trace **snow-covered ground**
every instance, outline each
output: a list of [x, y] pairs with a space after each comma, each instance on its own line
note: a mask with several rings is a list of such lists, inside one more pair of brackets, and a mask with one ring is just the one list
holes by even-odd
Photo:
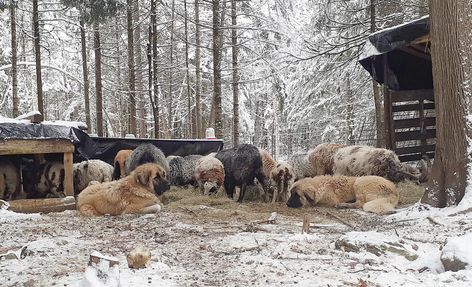
[[[471, 258], [470, 236], [472, 213], [455, 209], [428, 209], [419, 205], [414, 205], [389, 216], [377, 216], [357, 210], [339, 210], [323, 208], [294, 210], [284, 206], [259, 203], [232, 204], [228, 206], [207, 204], [202, 200], [203, 204], [188, 204], [184, 206], [168, 205], [157, 215], [81, 218], [75, 210], [59, 213], [26, 215], [0, 210], [0, 254], [26, 246], [24, 259], [0, 259], [0, 286], [81, 286], [90, 255], [95, 251], [119, 259], [119, 279], [122, 286], [371, 286], [472, 286], [472, 269], [445, 273], [440, 258], [441, 250], [449, 238], [448, 252], [459, 252], [467, 261]], [[137, 270], [128, 269], [126, 254], [140, 244], [152, 251], [151, 267]], [[311, 234], [301, 234], [303, 214], [310, 214]], [[276, 224], [258, 223], [269, 218], [272, 211], [279, 213]]]

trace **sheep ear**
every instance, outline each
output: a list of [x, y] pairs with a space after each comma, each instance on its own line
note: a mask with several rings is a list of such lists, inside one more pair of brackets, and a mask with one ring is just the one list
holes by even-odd
[[146, 186], [148, 185], [151, 174], [152, 173], [148, 170], [142, 169], [135, 172], [135, 178], [136, 182], [144, 186]]

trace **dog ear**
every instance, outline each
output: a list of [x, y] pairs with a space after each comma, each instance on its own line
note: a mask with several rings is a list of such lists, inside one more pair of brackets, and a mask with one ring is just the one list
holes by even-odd
[[146, 186], [150, 183], [149, 182], [151, 175], [151, 171], [146, 169], [139, 169], [141, 170], [136, 170], [135, 176], [136, 182], [144, 186]]
[[306, 200], [307, 200], [313, 207], [316, 203], [315, 199], [311, 197], [311, 196], [308, 192], [304, 192], [303, 194]]

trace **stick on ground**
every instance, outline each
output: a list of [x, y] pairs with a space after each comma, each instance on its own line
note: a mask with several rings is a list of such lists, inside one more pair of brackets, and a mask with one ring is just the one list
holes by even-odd
[[355, 226], [354, 226], [337, 215], [334, 214], [328, 211], [327, 214], [336, 219], [345, 225], [352, 228], [353, 229], [355, 229]]

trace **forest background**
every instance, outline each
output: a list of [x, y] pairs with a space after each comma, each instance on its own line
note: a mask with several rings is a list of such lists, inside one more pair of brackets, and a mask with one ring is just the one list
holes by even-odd
[[240, 142], [251, 143], [269, 150], [277, 158], [312, 148], [322, 142], [341, 142], [355, 144], [382, 145], [382, 117], [382, 92], [358, 62], [364, 50], [366, 38], [370, 33], [413, 20], [428, 14], [428, 3], [424, 0], [400, 0], [392, 1], [370, 0], [304, 0], [294, 1], [272, 0], [221, 0], [215, 1], [157, 0], [81, 0], [15, 1], [0, 1], [0, 104], [0, 115], [12, 117], [39, 109], [47, 120], [86, 121], [90, 133], [117, 138], [132, 133], [138, 137], [175, 138], [203, 138], [206, 127], [214, 127], [217, 135], [229, 147]]

